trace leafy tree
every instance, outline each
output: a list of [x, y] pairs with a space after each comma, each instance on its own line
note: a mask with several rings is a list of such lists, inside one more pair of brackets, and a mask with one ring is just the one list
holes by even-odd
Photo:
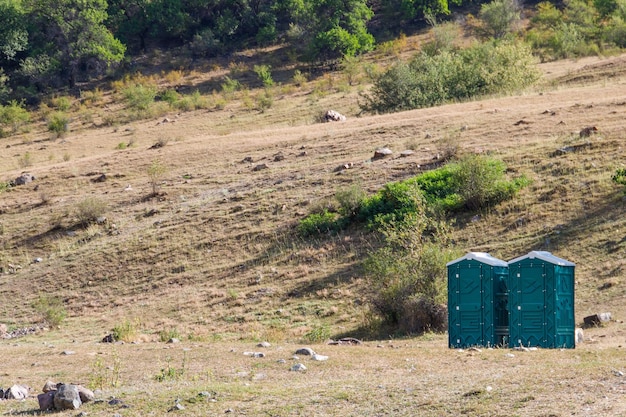
[[434, 16], [439, 15], [448, 15], [450, 12], [450, 5], [460, 5], [462, 0], [384, 0], [381, 3], [381, 7], [387, 16], [394, 16], [399, 14], [399, 17], [406, 20], [412, 20], [419, 17], [430, 15]]
[[104, 24], [107, 17], [107, 4], [105, 0], [26, 0], [31, 26], [29, 32], [33, 40], [33, 47], [32, 56], [36, 58], [39, 53], [46, 54], [58, 62], [58, 70], [65, 76], [70, 87], [74, 86], [80, 73], [86, 73], [101, 70], [110, 64], [120, 62], [124, 56], [125, 48], [123, 44], [113, 36]]
[[28, 32], [26, 28], [26, 15], [20, 0], [0, 0], [0, 66], [5, 67], [9, 61], [16, 61], [18, 53], [25, 51], [28, 46]]
[[481, 23], [478, 31], [483, 36], [489, 38], [501, 38], [514, 30], [521, 20], [519, 7], [515, 0], [493, 0], [492, 2], [481, 5], [479, 16]]
[[340, 58], [345, 55], [351, 56], [371, 50], [374, 44], [374, 39], [367, 29], [366, 24], [373, 16], [373, 12], [367, 5], [366, 0], [306, 0], [303, 5], [294, 15], [297, 23], [306, 28], [305, 32], [310, 34], [307, 41], [309, 49], [310, 58], [323, 60]]

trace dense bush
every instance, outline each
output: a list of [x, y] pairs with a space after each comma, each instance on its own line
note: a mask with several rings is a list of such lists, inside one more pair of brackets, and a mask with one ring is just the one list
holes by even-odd
[[456, 51], [452, 50], [445, 50], [433, 56], [421, 52], [408, 62], [402, 62], [395, 65], [379, 77], [375, 82], [370, 95], [366, 97], [361, 109], [369, 112], [382, 113], [406, 110], [437, 105], [450, 101], [467, 99], [489, 94], [508, 94], [525, 88], [533, 84], [540, 76], [529, 48], [524, 43], [507, 40], [475, 44], [469, 48]]
[[56, 327], [62, 323], [66, 317], [67, 313], [62, 300], [58, 298], [45, 295], [41, 295], [33, 304], [34, 309], [41, 314], [44, 322], [51, 326]]
[[340, 226], [337, 220], [337, 215], [326, 210], [320, 213], [312, 213], [299, 222], [297, 229], [298, 234], [303, 237], [322, 234], [339, 230]]
[[11, 133], [16, 133], [22, 125], [30, 121], [30, 113], [24, 108], [23, 104], [15, 101], [11, 101], [5, 106], [0, 105], [0, 137], [5, 135], [4, 127], [9, 127]]
[[426, 330], [444, 330], [447, 326], [445, 308], [440, 306], [446, 301], [446, 263], [454, 257], [454, 253], [448, 248], [448, 230], [446, 224], [435, 220], [427, 214], [426, 210], [422, 209], [407, 216], [401, 224], [390, 224], [381, 228], [385, 244], [366, 259], [364, 267], [372, 285], [371, 304], [375, 312], [383, 318], [384, 322], [393, 326], [406, 333], [422, 332]]

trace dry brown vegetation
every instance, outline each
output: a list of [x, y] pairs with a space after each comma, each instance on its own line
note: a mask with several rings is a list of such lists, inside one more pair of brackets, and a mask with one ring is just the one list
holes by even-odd
[[[242, 104], [245, 100], [228, 101], [224, 108], [160, 115], [148, 120], [109, 125], [107, 115], [124, 110], [105, 93], [92, 118], [75, 117], [66, 136], [52, 140], [43, 126], [3, 140], [0, 149], [0, 179], [8, 182], [26, 169], [38, 179], [0, 194], [0, 267], [0, 321], [15, 329], [42, 320], [33, 303], [44, 294], [61, 297], [69, 316], [59, 327], [27, 338], [0, 341], [3, 363], [0, 387], [23, 382], [38, 390], [47, 379], [90, 384], [98, 374], [104, 378], [102, 398], [120, 397], [132, 407], [119, 410], [103, 402], [89, 406], [88, 415], [163, 415], [179, 396], [187, 408], [180, 415], [246, 414], [255, 415], [623, 415], [626, 379], [615, 372], [624, 370], [625, 349], [626, 203], [621, 189], [609, 179], [626, 162], [624, 140], [626, 101], [625, 56], [543, 64], [544, 78], [536, 90], [512, 97], [497, 97], [389, 115], [358, 117], [357, 87], [339, 88], [341, 74], [331, 74], [296, 87], [278, 87], [272, 107], [261, 113]], [[332, 358], [327, 362], [303, 361], [310, 370], [302, 374], [288, 371], [294, 349], [300, 344], [348, 334], [374, 338], [386, 336], [367, 332], [373, 320], [367, 309], [368, 285], [358, 264], [370, 248], [367, 236], [356, 230], [308, 241], [294, 235], [295, 223], [339, 189], [356, 183], [372, 193], [386, 183], [418, 174], [441, 151], [443, 137], [456, 140], [462, 152], [488, 153], [504, 160], [512, 172], [528, 176], [533, 182], [513, 200], [476, 215], [456, 219], [454, 239], [459, 250], [485, 251], [505, 260], [536, 250], [548, 250], [577, 264], [576, 318], [607, 310], [618, 320], [586, 333], [588, 341], [573, 351], [512, 352], [508, 350], [448, 351], [446, 335], [432, 335], [347, 347], [316, 344], [312, 347]], [[125, 322], [134, 323], [139, 344], [95, 345], [114, 327]], [[81, 225], [77, 208], [90, 197], [98, 199], [107, 219], [104, 224]], [[36, 402], [0, 402], [4, 414], [36, 415]], [[344, 123], [315, 123], [320, 111], [333, 108], [349, 117]], [[253, 359], [243, 355], [263, 339], [273, 343], [265, 358]], [[185, 341], [180, 346], [158, 343], [159, 332], [173, 330]], [[389, 146], [396, 155], [371, 162], [375, 148]], [[169, 366], [185, 372], [176, 378], [157, 378]], [[213, 72], [188, 74], [190, 83], [198, 83]], [[599, 132], [581, 139], [580, 129], [595, 125]], [[395, 156], [409, 147], [416, 152], [408, 158]], [[348, 162], [355, 166], [339, 173], [334, 168]], [[118, 372], [120, 384], [113, 386], [110, 373]], [[155, 164], [161, 168], [156, 179], [149, 174]], [[196, 396], [207, 390], [216, 401]], [[558, 153], [563, 147], [574, 147], [577, 151]], [[76, 351], [75, 355], [59, 356], [63, 350]], [[20, 166], [27, 154], [30, 167]], [[259, 94], [254, 89], [239, 96]], [[9, 265], [21, 267], [9, 274]], [[105, 173], [106, 181], [93, 181]]]

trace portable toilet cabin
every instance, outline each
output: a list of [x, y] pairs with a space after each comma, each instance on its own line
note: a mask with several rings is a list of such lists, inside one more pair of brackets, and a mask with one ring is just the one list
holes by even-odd
[[509, 342], [509, 347], [575, 348], [574, 283], [574, 274], [575, 264], [566, 260], [559, 258], [546, 251], [533, 251], [528, 254], [509, 261], [509, 281], [508, 279], [510, 315]]
[[449, 348], [461, 348], [473, 346], [494, 346], [508, 344], [508, 325], [507, 296], [508, 263], [483, 252], [470, 252], [463, 257], [450, 262], [446, 265], [448, 273], [448, 324]]

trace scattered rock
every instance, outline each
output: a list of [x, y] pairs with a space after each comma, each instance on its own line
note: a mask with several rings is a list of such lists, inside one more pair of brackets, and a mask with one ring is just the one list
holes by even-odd
[[593, 134], [597, 133], [598, 131], [597, 127], [595, 126], [589, 126], [580, 130], [579, 134], [580, 138], [584, 138], [589, 137]]
[[95, 183], [99, 183], [104, 182], [108, 179], [107, 178], [106, 174], [102, 174], [97, 177], [92, 179], [91, 178], [91, 182]]
[[78, 386], [71, 384], [64, 384], [60, 385], [54, 395], [54, 408], [59, 411], [64, 410], [75, 410], [79, 408], [82, 404], [79, 393]]
[[257, 346], [258, 347], [267, 348], [271, 347], [271, 344], [269, 342], [265, 341], [258, 343]]
[[36, 179], [35, 176], [29, 173], [23, 173], [13, 181], [16, 186], [23, 185], [24, 185], [33, 181]]
[[259, 171], [264, 170], [269, 168], [267, 164], [258, 164], [260, 165], [256, 165], [252, 170], [253, 171]]
[[248, 356], [256, 358], [261, 358], [265, 357], [265, 354], [261, 352], [244, 352], [243, 354], [246, 356]]
[[51, 381], [47, 381], [42, 389], [43, 393], [46, 393], [52, 391], [56, 391], [58, 384], [55, 383]]
[[285, 158], [285, 156], [281, 153], [283, 152], [280, 152], [274, 155], [274, 162], [278, 162], [284, 160]]
[[253, 158], [250, 156], [245, 157], [242, 161], [244, 163], [251, 163], [253, 162]]
[[375, 150], [374, 155], [372, 159], [373, 160], [381, 159], [391, 155], [393, 153], [390, 149], [385, 147], [386, 148], [380, 148]]
[[38, 395], [37, 398], [39, 405], [41, 411], [46, 411], [55, 409], [54, 408], [54, 398], [56, 390], [55, 388], [55, 390], [47, 391]]
[[587, 143], [569, 146], [563, 147], [556, 150], [549, 155], [552, 157], [568, 154], [566, 153], [577, 152], [592, 147], [592, 143], [588, 142]]
[[351, 161], [350, 163], [346, 163], [338, 166], [332, 171], [334, 172], [339, 172], [344, 170], [351, 169], [354, 165]]
[[408, 157], [415, 154], [415, 151], [411, 150], [405, 150], [400, 153], [400, 157]]
[[181, 404], [178, 402], [176, 402], [174, 406], [167, 411], [171, 412], [176, 411], [180, 411], [185, 410], [185, 407]]
[[609, 288], [613, 287], [614, 283], [609, 281], [604, 283], [599, 287], [598, 286], [598, 290], [602, 291], [603, 290], [609, 289]]
[[106, 224], [107, 222], [107, 217], [103, 216], [100, 216], [96, 218], [96, 223], [100, 225]]
[[349, 337], [345, 337], [347, 338], [343, 338], [336, 341], [332, 340], [327, 343], [330, 345], [358, 345], [362, 344], [362, 341], [358, 339]]
[[65, 350], [60, 354], [68, 356], [70, 355], [74, 355], [75, 353], [75, 351], [67, 350]]
[[172, 344], [180, 343], [180, 340], [177, 338], [171, 338], [165, 343]]
[[524, 125], [530, 124], [531, 123], [522, 119], [514, 123], [515, 126]]
[[20, 385], [12, 385], [4, 394], [4, 398], [7, 399], [22, 400], [28, 397], [30, 389], [26, 386]]
[[324, 114], [324, 118], [325, 122], [333, 122], [340, 121], [342, 122], [346, 120], [346, 117], [338, 112], [333, 110], [329, 110]]
[[94, 392], [89, 389], [84, 387], [81, 385], [77, 385], [78, 393], [79, 393], [79, 397], [82, 402], [83, 403], [87, 403], [95, 400], [95, 396]]
[[577, 345], [583, 343], [584, 339], [584, 333], [582, 328], [576, 328], [575, 333], [575, 344]]
[[584, 318], [584, 324], [589, 327], [596, 326], [598, 326], [602, 324], [611, 320], [611, 314], [610, 312], [606, 312], [604, 313], [600, 313], [588, 316]]
[[305, 365], [300, 363], [293, 365], [290, 369], [290, 371], [299, 372], [306, 371], [307, 369]]
[[300, 348], [294, 353], [297, 355], [305, 355], [312, 356], [316, 354], [311, 348], [306, 347], [304, 348]]
[[101, 341], [101, 343], [115, 343], [116, 341], [115, 336], [112, 334], [108, 334], [110, 335], [106, 335]]
[[330, 358], [327, 356], [318, 354], [314, 354], [313, 356], [312, 354], [312, 360], [317, 361], [326, 361]]

